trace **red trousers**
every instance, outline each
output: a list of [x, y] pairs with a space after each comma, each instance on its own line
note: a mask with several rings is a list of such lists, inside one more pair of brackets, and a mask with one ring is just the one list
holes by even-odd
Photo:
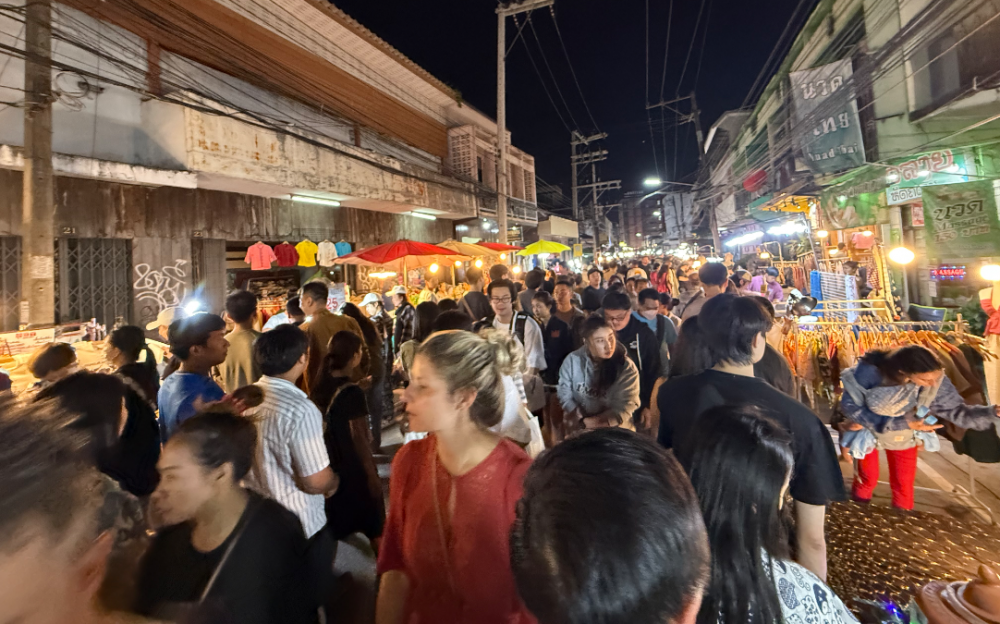
[[[885, 451], [889, 468], [893, 507], [912, 511], [914, 503], [914, 487], [917, 463], [918, 447], [905, 450]], [[872, 498], [874, 490], [878, 482], [880, 469], [879, 462], [879, 451], [875, 450], [862, 459], [857, 460], [852, 492], [853, 496], [856, 500], [868, 501]]]

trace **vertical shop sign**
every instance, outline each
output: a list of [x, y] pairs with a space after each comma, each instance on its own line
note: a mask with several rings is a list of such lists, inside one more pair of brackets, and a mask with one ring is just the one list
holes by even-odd
[[862, 165], [866, 160], [856, 100], [851, 81], [853, 71], [850, 59], [846, 59], [813, 69], [790, 73], [797, 126], [807, 129], [796, 134], [796, 143], [812, 172], [824, 174], [839, 172]]
[[923, 189], [923, 198], [928, 256], [935, 258], [962, 258], [1000, 255], [1000, 226], [992, 181], [981, 181], [968, 183], [927, 187]]

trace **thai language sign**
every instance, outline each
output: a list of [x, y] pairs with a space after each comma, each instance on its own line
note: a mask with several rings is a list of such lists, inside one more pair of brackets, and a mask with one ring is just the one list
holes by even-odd
[[790, 73], [797, 126], [802, 129], [795, 134], [796, 144], [812, 172], [824, 174], [839, 172], [862, 165], [865, 161], [864, 147], [855, 95], [851, 86], [852, 66], [849, 58], [813, 69]]
[[55, 327], [54, 328], [42, 329], [13, 332], [0, 333], [0, 353], [9, 350], [10, 355], [28, 354], [32, 353], [42, 346], [55, 341], [56, 335]]
[[928, 255], [933, 258], [967, 258], [1000, 255], [1000, 224], [992, 181], [977, 182], [929, 187], [923, 189], [924, 212]]
[[922, 197], [922, 187], [946, 184], [955, 184], [968, 181], [966, 166], [964, 156], [949, 149], [936, 151], [901, 162], [886, 169], [887, 197], [888, 206], [910, 203]]

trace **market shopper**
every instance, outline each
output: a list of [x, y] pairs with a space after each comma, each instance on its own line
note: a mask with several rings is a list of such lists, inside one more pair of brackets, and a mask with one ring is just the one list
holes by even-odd
[[173, 619], [192, 609], [201, 610], [200, 617], [206, 621], [251, 624], [317, 623], [317, 612], [309, 595], [310, 571], [306, 557], [306, 540], [296, 516], [276, 502], [244, 489], [240, 484], [252, 464], [258, 436], [252, 421], [233, 414], [208, 413], [185, 420], [166, 446], [159, 465], [162, 479], [152, 502], [165, 527], [158, 532], [144, 558], [137, 588], [136, 611], [142, 614]]
[[525, 289], [516, 295], [520, 311], [526, 314], [530, 312], [531, 308], [531, 300], [535, 293], [541, 288], [545, 278], [545, 272], [536, 268], [526, 273], [524, 279]]
[[179, 425], [210, 403], [221, 400], [226, 393], [210, 376], [212, 369], [226, 361], [229, 345], [225, 338], [226, 324], [220, 316], [206, 313], [198, 313], [187, 318], [175, 321], [170, 325], [169, 336], [171, 352], [180, 362], [180, 368], [164, 380], [158, 395], [159, 419], [162, 443], [166, 442]]
[[872, 351], [863, 356], [857, 366], [842, 373], [844, 388], [839, 407], [854, 431], [865, 430], [871, 432], [869, 452], [860, 454], [851, 494], [856, 501], [870, 502], [879, 477], [879, 449], [885, 450], [889, 468], [893, 507], [910, 511], [914, 504], [913, 494], [918, 452], [922, 434], [931, 434], [943, 425], [925, 422], [927, 415], [951, 423], [963, 429], [987, 430], [996, 422], [1000, 407], [967, 405], [945, 373], [941, 361], [929, 350], [921, 346], [913, 345], [890, 351], [880, 350]]
[[566, 280], [561, 280], [555, 284], [553, 298], [556, 305], [552, 314], [567, 324], [570, 328], [575, 349], [582, 345], [581, 325], [588, 315], [576, 306], [572, 284]]
[[36, 387], [41, 388], [56, 382], [79, 371], [79, 365], [75, 349], [70, 344], [59, 342], [54, 342], [45, 345], [36, 350], [30, 357], [27, 364], [28, 371], [38, 380]]
[[413, 338], [405, 343], [400, 347], [399, 360], [403, 374], [405, 379], [409, 379], [410, 372], [415, 355], [421, 343], [432, 334], [435, 322], [441, 312], [438, 303], [427, 301], [416, 305]]
[[78, 416], [67, 413], [52, 400], [24, 404], [9, 396], [0, 396], [0, 502], [0, 621], [36, 624], [98, 624], [147, 623], [147, 619], [109, 611], [101, 602], [99, 595], [116, 537], [115, 523], [122, 498], [108, 487], [109, 481], [99, 473], [86, 449], [89, 437], [84, 433], [67, 425]]
[[728, 270], [724, 264], [717, 262], [708, 262], [701, 266], [697, 273], [701, 288], [690, 291], [686, 300], [682, 300], [678, 313], [681, 319], [685, 320], [699, 314], [706, 302], [712, 298], [724, 292], [729, 282]]
[[574, 341], [574, 335], [569, 325], [561, 319], [554, 315], [556, 305], [551, 295], [546, 292], [536, 292], [532, 300], [532, 311], [541, 328], [547, 368], [542, 373], [542, 378], [547, 385], [557, 385], [561, 366], [566, 357], [577, 348]]
[[[788, 361], [782, 353], [769, 342], [765, 347], [764, 355], [759, 361], [754, 363], [754, 375], [790, 397], [795, 398], [796, 390], [795, 382]], [[751, 300], [756, 302], [765, 310], [772, 322], [772, 327], [767, 334], [770, 336], [776, 332], [780, 335], [781, 329], [778, 325], [774, 306], [768, 299], [761, 297], [756, 297]]]
[[[314, 281], [303, 285], [300, 300], [302, 309], [310, 319], [300, 327], [309, 338], [308, 365], [303, 374], [302, 385], [308, 391], [319, 372], [324, 357], [331, 338], [339, 331], [351, 331], [364, 340], [361, 329], [353, 318], [340, 314], [335, 314], [328, 309], [329, 288], [324, 282]], [[362, 374], [368, 374], [365, 369]]]
[[587, 273], [588, 286], [583, 290], [582, 297], [582, 307], [584, 311], [589, 313], [599, 310], [604, 297], [607, 293], [606, 289], [602, 287], [603, 274], [601, 270], [595, 266], [590, 268]]
[[638, 372], [640, 387], [640, 406], [633, 419], [647, 420], [646, 410], [650, 407], [652, 391], [661, 371], [660, 350], [656, 335], [645, 323], [632, 315], [632, 306], [627, 295], [623, 293], [608, 293], [603, 302], [603, 316], [615, 330], [617, 342], [624, 346], [628, 355]]
[[284, 325], [262, 335], [255, 344], [254, 353], [263, 375], [257, 386], [263, 390], [264, 400], [261, 405], [247, 412], [257, 427], [259, 444], [248, 480], [249, 487], [264, 496], [275, 500], [298, 517], [309, 543], [309, 556], [316, 580], [316, 604], [325, 604], [333, 585], [332, 564], [336, 551], [336, 544], [327, 532], [322, 530], [326, 525], [325, 499], [335, 493], [339, 485], [339, 477], [333, 472], [323, 436], [323, 414], [295, 382], [301, 376], [308, 362], [309, 337], [300, 329], [289, 325]]
[[324, 415], [324, 439], [332, 468], [338, 476], [340, 483], [335, 493], [325, 500], [327, 529], [335, 541], [343, 540], [353, 533], [360, 532], [373, 541], [381, 536], [385, 518], [384, 502], [381, 483], [372, 454], [368, 424], [369, 408], [365, 391], [352, 381], [363, 355], [362, 341], [350, 331], [337, 332], [331, 341], [318, 382], [310, 397]]
[[[804, 405], [754, 377], [753, 364], [763, 358], [766, 342], [765, 334], [773, 322], [764, 309], [751, 298], [721, 293], [708, 301], [697, 317], [699, 332], [714, 363], [712, 368], [697, 374], [672, 379], [662, 385], [657, 398], [660, 411], [659, 442], [679, 454], [687, 451], [693, 427], [705, 411], [721, 405], [758, 405], [764, 410], [764, 414], [779, 423], [792, 436], [795, 466], [789, 490], [795, 503], [798, 561], [822, 579], [826, 577], [825, 511], [827, 503], [844, 499], [843, 479], [832, 440], [821, 420]], [[688, 321], [684, 322], [681, 334], [683, 339]]]
[[471, 267], [465, 271], [465, 280], [469, 286], [469, 290], [462, 298], [459, 303], [459, 310], [464, 311], [471, 319], [480, 319], [490, 315], [491, 310], [488, 298], [483, 292], [485, 285], [485, 280], [482, 270], [475, 267]]
[[715, 407], [704, 412], [694, 425], [687, 445], [678, 450], [678, 458], [688, 471], [703, 512], [711, 549], [711, 574], [698, 618], [699, 624], [759, 622], [813, 622], [817, 624], [856, 624], [857, 620], [844, 604], [816, 574], [792, 560], [788, 551], [784, 505], [785, 494], [795, 465], [792, 436], [776, 422], [765, 417], [754, 407]]
[[261, 334], [252, 328], [257, 312], [257, 296], [249, 291], [241, 290], [228, 295], [225, 303], [226, 313], [235, 326], [225, 337], [230, 346], [225, 360], [218, 368], [220, 385], [226, 393], [231, 393], [239, 388], [256, 383], [261, 374], [253, 358], [253, 344]]
[[[483, 319], [482, 325], [490, 326], [515, 336], [521, 343], [524, 349], [528, 368], [528, 375], [536, 375], [547, 368], [541, 330], [537, 322], [526, 313], [515, 311], [513, 305], [515, 288], [513, 284], [506, 280], [492, 281], [488, 288], [488, 294], [493, 312], [493, 318]], [[529, 298], [527, 310], [531, 310]]]
[[660, 377], [668, 377], [670, 370], [671, 349], [678, 336], [676, 327], [670, 319], [660, 313], [660, 294], [654, 288], [646, 288], [637, 294], [638, 306], [633, 312], [633, 316], [647, 325], [654, 333], [658, 341], [660, 352]]
[[660, 293], [659, 298], [659, 313], [669, 319], [674, 325], [679, 332], [682, 320], [674, 312], [675, 308], [680, 305], [680, 301], [668, 293]]
[[395, 312], [395, 320], [393, 338], [393, 351], [394, 355], [398, 355], [401, 345], [408, 341], [413, 339], [415, 316], [415, 310], [408, 300], [407, 290], [405, 286], [400, 285], [395, 287], [392, 292], [392, 301]]
[[633, 418], [640, 405], [640, 387], [639, 372], [622, 345], [618, 343], [614, 329], [608, 320], [595, 316], [587, 319], [583, 325], [584, 346], [568, 355], [560, 368], [558, 382], [558, 398], [564, 413], [564, 421], [578, 423], [581, 428], [592, 429], [608, 427], [634, 428]]
[[511, 536], [513, 572], [521, 598], [540, 624], [599, 622], [610, 624], [694, 624], [710, 569], [709, 549], [699, 504], [687, 478], [676, 460], [649, 440], [627, 431], [607, 429], [565, 440], [536, 460], [528, 471]]
[[453, 331], [433, 335], [422, 344], [415, 359], [412, 380], [404, 394], [411, 430], [433, 434], [405, 445], [394, 458], [391, 474], [389, 512], [377, 566], [381, 579], [376, 616], [378, 624], [402, 624], [406, 622], [468, 622], [505, 624], [530, 621], [517, 595], [510, 564], [509, 535], [529, 458], [519, 447], [487, 430], [501, 421], [504, 389], [496, 361], [504, 356], [499, 346], [471, 333]]
[[351, 369], [352, 381], [359, 382], [363, 378], [361, 371], [368, 371], [368, 380], [363, 384], [367, 407], [366, 414], [371, 438], [370, 445], [373, 452], [379, 452], [381, 444], [382, 423], [387, 411], [391, 409], [391, 390], [388, 386], [390, 370], [385, 359], [385, 350], [379, 330], [375, 323], [363, 314], [360, 308], [352, 303], [346, 303], [342, 309], [342, 314], [355, 320], [362, 332], [363, 338], [362, 361]]

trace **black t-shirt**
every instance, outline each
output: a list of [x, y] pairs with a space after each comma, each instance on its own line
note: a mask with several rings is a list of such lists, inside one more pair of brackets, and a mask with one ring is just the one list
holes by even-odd
[[149, 616], [170, 615], [171, 605], [197, 603], [232, 540], [237, 541], [209, 593], [204, 607], [225, 615], [225, 621], [241, 624], [315, 624], [317, 620], [306, 556], [307, 543], [298, 517], [273, 500], [250, 493], [250, 501], [237, 527], [226, 541], [213, 551], [204, 553], [195, 549], [191, 543], [192, 524], [184, 523], [161, 530], [154, 539], [142, 562], [136, 597], [136, 612]]
[[687, 438], [696, 419], [709, 408], [724, 405], [740, 406], [749, 405], [756, 406], [786, 429], [793, 439], [794, 466], [790, 488], [791, 495], [795, 500], [806, 504], [819, 505], [845, 499], [844, 484], [832, 438], [821, 420], [806, 406], [756, 378], [709, 370], [698, 374], [674, 378], [662, 385], [657, 398], [661, 416], [658, 440], [662, 446], [673, 449], [684, 464]]
[[603, 303], [603, 300], [606, 294], [606, 290], [603, 288], [595, 288], [588, 285], [584, 290], [582, 296], [582, 306], [585, 311], [592, 312], [600, 309]]
[[[458, 309], [468, 315], [470, 308], [472, 312], [471, 316], [473, 321], [477, 321], [493, 314], [493, 311], [487, 296], [481, 292], [469, 291], [463, 297], [464, 303], [459, 303]], [[467, 308], [465, 303], [469, 304]]]

